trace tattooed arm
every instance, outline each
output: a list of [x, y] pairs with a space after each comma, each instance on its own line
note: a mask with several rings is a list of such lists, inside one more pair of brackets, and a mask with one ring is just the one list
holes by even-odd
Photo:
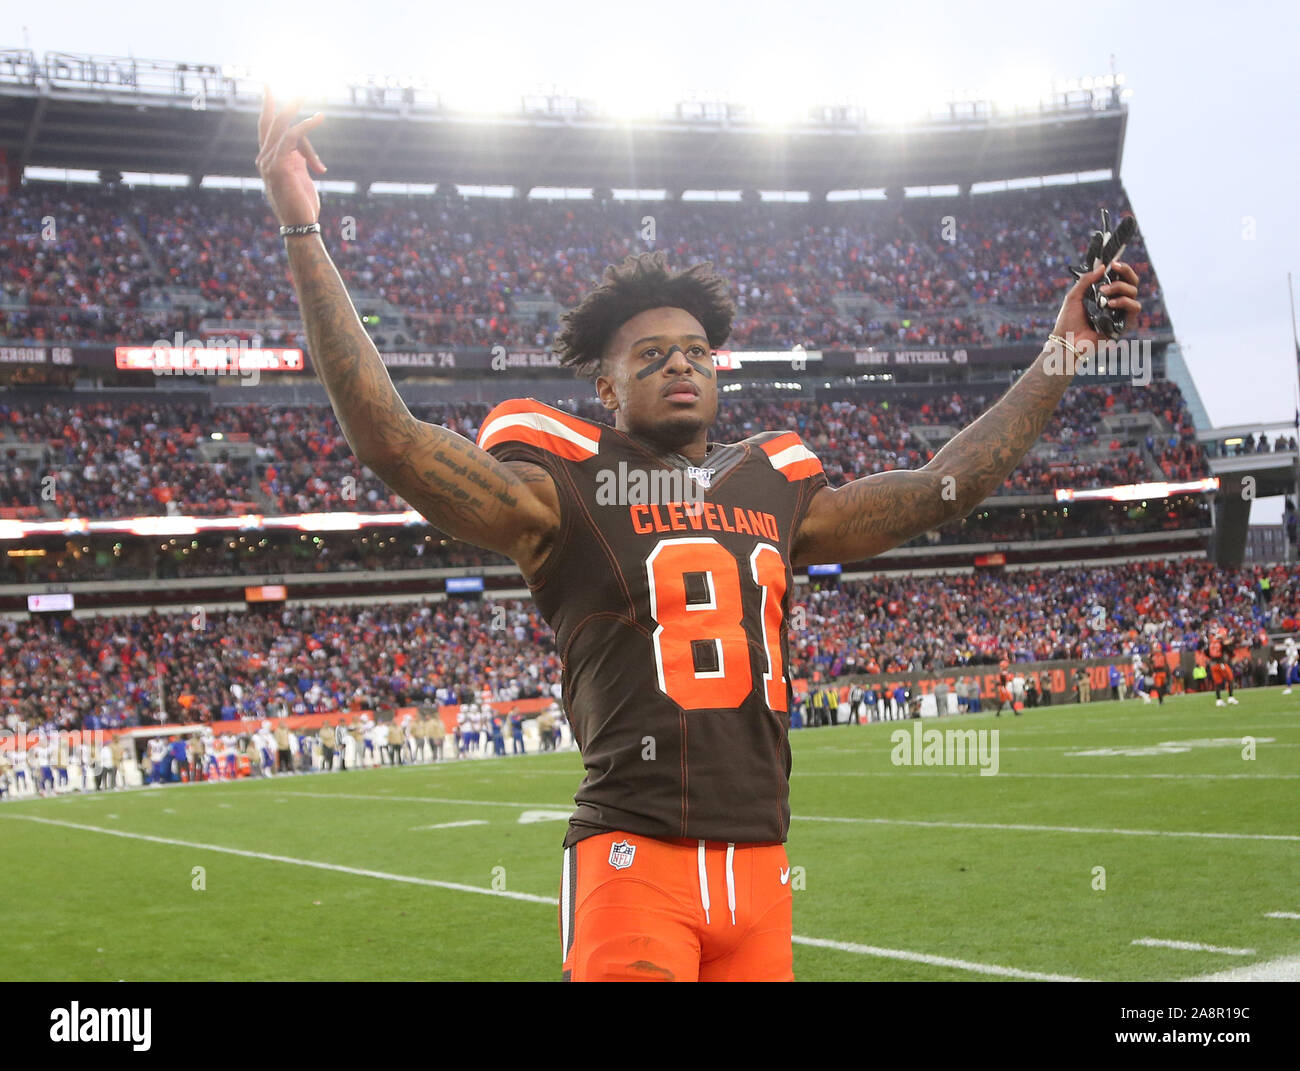
[[343, 431], [356, 456], [388, 486], [447, 534], [516, 559], [527, 577], [540, 565], [559, 524], [558, 500], [551, 477], [539, 467], [521, 462], [501, 463], [459, 433], [416, 419], [401, 399], [372, 342], [361, 323], [319, 235], [287, 237], [289, 259], [314, 365], [325, 386]]
[[[947, 443], [929, 463], [919, 470], [885, 472], [855, 480], [839, 488], [823, 488], [816, 494], [793, 540], [792, 565], [852, 562], [872, 557], [947, 522], [967, 516], [982, 501], [997, 490], [1041, 434], [1074, 376], [1057, 371], [1063, 352], [1057, 343], [1049, 343], [1033, 364], [995, 405]], [[1066, 295], [1053, 334], [1069, 339], [1073, 346], [1100, 341], [1083, 314], [1082, 294], [1103, 272], [1099, 269], [1080, 278]], [[1130, 266], [1114, 262], [1120, 281], [1103, 288], [1116, 306], [1138, 314], [1137, 275]]]
[[[532, 575], [545, 558], [559, 526], [558, 496], [550, 476], [541, 468], [521, 462], [501, 463], [458, 433], [414, 418], [402, 400], [362, 324], [319, 234], [286, 236], [290, 266], [314, 367], [325, 386], [345, 437], [359, 460], [442, 531], [454, 537], [506, 555], [518, 562], [526, 577]], [[318, 114], [290, 128], [296, 101], [277, 116], [268, 89], [259, 123], [260, 151], [257, 160], [275, 216], [284, 226], [317, 221], [320, 201], [306, 167], [325, 170], [305, 134], [322, 118]]]

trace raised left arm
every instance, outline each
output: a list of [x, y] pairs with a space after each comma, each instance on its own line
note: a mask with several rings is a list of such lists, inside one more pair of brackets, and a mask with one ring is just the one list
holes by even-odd
[[[851, 562], [870, 558], [949, 521], [964, 517], [999, 487], [1041, 435], [1074, 375], [1056, 369], [1067, 364], [1058, 343], [1049, 342], [1035, 361], [998, 402], [946, 444], [922, 469], [884, 472], [858, 479], [838, 488], [823, 488], [814, 498], [792, 543], [792, 565]], [[1065, 298], [1053, 333], [1070, 341], [1073, 346], [1100, 343], [1100, 336], [1091, 328], [1082, 306], [1083, 293], [1104, 272], [1104, 266], [1078, 279]], [[1113, 306], [1138, 314], [1137, 275], [1131, 267], [1116, 261], [1112, 267], [1122, 279], [1102, 288]]]

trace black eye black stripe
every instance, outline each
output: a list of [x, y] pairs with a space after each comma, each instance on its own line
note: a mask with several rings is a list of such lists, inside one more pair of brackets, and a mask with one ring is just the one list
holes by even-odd
[[[638, 371], [635, 377], [642, 379], [659, 371], [665, 366], [674, 351], [682, 351], [680, 346], [674, 345], [660, 358]], [[709, 379], [713, 378], [713, 370], [709, 365], [697, 361], [688, 356], [686, 358], [689, 364], [704, 377]]]

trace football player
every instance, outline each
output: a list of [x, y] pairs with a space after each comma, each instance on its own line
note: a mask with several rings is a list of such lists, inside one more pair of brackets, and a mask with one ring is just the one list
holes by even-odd
[[1016, 709], [1011, 686], [1013, 676], [1010, 670], [1010, 661], [1004, 658], [1000, 662], [999, 667], [997, 691], [998, 705], [995, 715], [1000, 716], [1004, 704], [1010, 707], [1015, 715], [1019, 715], [1020, 711]]
[[1207, 644], [1211, 680], [1214, 686], [1217, 706], [1225, 706], [1222, 694], [1225, 683], [1228, 691], [1227, 704], [1237, 705], [1238, 701], [1234, 695], [1234, 674], [1229, 661], [1229, 637], [1227, 628], [1215, 628], [1211, 630]]
[[259, 122], [259, 171], [284, 240], [312, 359], [354, 454], [391, 488], [447, 535], [507, 555], [517, 563], [565, 658], [563, 707], [587, 771], [563, 844], [560, 916], [564, 978], [576, 980], [788, 980], [793, 978], [790, 867], [784, 846], [790, 822], [788, 632], [795, 567], [868, 559], [944, 523], [963, 518], [998, 488], [1041, 434], [1072, 378], [1066, 350], [1101, 341], [1084, 311], [1084, 293], [1098, 282], [1114, 312], [1138, 313], [1136, 272], [1116, 260], [1082, 273], [1063, 301], [1052, 338], [1002, 399], [948, 442], [924, 469], [882, 472], [831, 489], [817, 457], [795, 431], [773, 429], [730, 444], [708, 439], [720, 397], [714, 352], [726, 342], [735, 310], [724, 281], [703, 263], [674, 274], [661, 251], [629, 258], [567, 315], [558, 348], [562, 363], [588, 380], [613, 423], [590, 421], [527, 397], [501, 403], [486, 416], [475, 442], [410, 414], [358, 317], [322, 237], [314, 176], [325, 170], [308, 137], [324, 115], [294, 123], [297, 102], [277, 111], [268, 89]]
[[1293, 684], [1300, 679], [1300, 652], [1298, 652], [1296, 640], [1293, 636], [1288, 636], [1284, 644], [1284, 687], [1282, 694], [1291, 694]]

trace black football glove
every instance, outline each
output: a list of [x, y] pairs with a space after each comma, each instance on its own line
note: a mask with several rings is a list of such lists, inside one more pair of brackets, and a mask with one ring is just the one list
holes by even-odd
[[[1113, 233], [1110, 229], [1110, 219], [1108, 211], [1104, 207], [1101, 211], [1102, 229], [1092, 233], [1083, 266], [1069, 268], [1076, 279], [1104, 265], [1109, 266], [1123, 251], [1136, 232], [1136, 221], [1131, 215], [1123, 217]], [[1119, 339], [1126, 327], [1125, 311], [1111, 307], [1106, 296], [1100, 292], [1100, 287], [1113, 281], [1108, 270], [1098, 281], [1092, 284], [1084, 294], [1083, 303], [1085, 313], [1091, 325], [1099, 334], [1112, 340]]]

